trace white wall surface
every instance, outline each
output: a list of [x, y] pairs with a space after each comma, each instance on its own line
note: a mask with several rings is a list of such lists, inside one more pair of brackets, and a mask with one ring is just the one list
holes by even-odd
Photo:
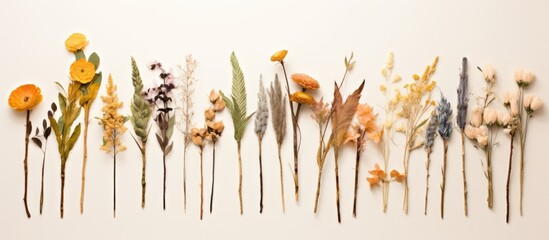
[[[90, 40], [87, 52], [96, 51], [101, 57], [101, 72], [112, 75], [119, 86], [119, 97], [128, 104], [132, 94], [130, 56], [137, 58], [145, 82], [152, 80], [156, 75], [145, 69], [147, 62], [158, 60], [168, 67], [183, 64], [185, 55], [192, 53], [199, 62], [197, 72], [196, 123], [202, 124], [202, 111], [207, 105], [207, 94], [212, 87], [230, 92], [231, 71], [229, 56], [234, 49], [244, 70], [249, 96], [249, 109], [255, 109], [259, 75], [269, 82], [281, 68], [269, 60], [273, 52], [282, 48], [290, 50], [286, 60], [289, 73], [305, 72], [320, 80], [322, 88], [317, 95], [332, 99], [332, 81], [340, 79], [344, 71], [343, 58], [354, 52], [357, 63], [342, 91], [349, 93], [365, 78], [366, 84], [362, 99], [380, 110], [383, 99], [377, 88], [382, 82], [380, 71], [390, 50], [395, 52], [395, 71], [409, 81], [413, 73], [421, 73], [437, 54], [441, 60], [435, 77], [442, 92], [455, 104], [461, 57], [469, 57], [471, 90], [479, 94], [484, 82], [475, 67], [490, 63], [494, 65], [498, 75], [497, 89], [501, 91], [514, 86], [513, 73], [516, 68], [526, 68], [536, 72], [537, 78], [529, 91], [548, 99], [549, 55], [548, 6], [547, 1], [287, 1], [105, 1], [17, 1], [5, 0], [0, 2], [0, 97], [4, 105], [0, 109], [0, 146], [2, 154], [0, 165], [0, 239], [358, 239], [373, 238], [401, 239], [529, 239], [547, 235], [549, 193], [546, 154], [547, 110], [540, 111], [533, 120], [528, 138], [523, 218], [518, 213], [518, 160], [514, 165], [510, 224], [505, 224], [505, 186], [509, 138], [502, 134], [494, 155], [495, 206], [491, 211], [486, 206], [486, 183], [480, 162], [482, 154], [467, 143], [467, 169], [469, 184], [469, 217], [463, 217], [459, 135], [453, 134], [449, 154], [445, 220], [439, 218], [441, 142], [437, 140], [433, 157], [429, 214], [423, 216], [424, 173], [424, 151], [413, 152], [410, 169], [410, 208], [408, 216], [401, 211], [403, 187], [391, 184], [388, 213], [381, 213], [381, 190], [371, 191], [366, 182], [367, 171], [382, 159], [375, 145], [369, 143], [361, 165], [358, 214], [356, 219], [351, 216], [354, 163], [354, 150], [350, 147], [343, 150], [340, 169], [341, 177], [342, 224], [336, 222], [333, 158], [329, 156], [325, 168], [319, 214], [312, 214], [317, 168], [314, 158], [317, 145], [315, 127], [307, 109], [302, 116], [302, 131], [306, 136], [300, 154], [301, 201], [297, 205], [292, 197], [293, 187], [289, 168], [285, 166], [286, 214], [281, 213], [274, 133], [270, 125], [264, 143], [265, 210], [259, 215], [257, 143], [252, 127], [248, 128], [244, 140], [244, 215], [240, 216], [238, 206], [236, 144], [232, 138], [232, 124], [227, 111], [220, 116], [228, 126], [218, 146], [215, 205], [213, 214], [206, 213], [203, 221], [199, 221], [199, 176], [198, 153], [195, 147], [189, 147], [188, 176], [188, 210], [183, 212], [181, 135], [174, 135], [176, 148], [168, 160], [167, 210], [162, 211], [162, 171], [161, 154], [155, 140], [149, 141], [147, 205], [143, 211], [140, 207], [140, 185], [141, 163], [138, 150], [128, 134], [123, 138], [129, 150], [119, 155], [117, 218], [112, 219], [112, 161], [100, 149], [102, 130], [95, 120], [90, 126], [85, 215], [79, 213], [82, 141], [77, 143], [68, 162], [64, 220], [59, 219], [59, 160], [55, 141], [51, 138], [46, 164], [45, 203], [43, 216], [38, 214], [39, 203], [41, 151], [30, 145], [29, 205], [33, 218], [25, 218], [23, 203], [23, 160], [24, 114], [12, 111], [6, 103], [11, 90], [23, 83], [35, 83], [43, 89], [44, 101], [32, 114], [35, 125], [41, 121], [59, 90], [53, 82], [59, 81], [66, 85], [73, 56], [64, 49], [64, 39], [73, 32], [84, 32]], [[398, 136], [392, 149], [391, 168], [402, 169], [403, 138]], [[209, 147], [205, 154], [205, 193], [209, 192], [210, 183], [211, 151]], [[290, 130], [283, 147], [285, 165], [292, 161]], [[92, 109], [92, 116], [100, 116], [101, 101], [96, 101]]]

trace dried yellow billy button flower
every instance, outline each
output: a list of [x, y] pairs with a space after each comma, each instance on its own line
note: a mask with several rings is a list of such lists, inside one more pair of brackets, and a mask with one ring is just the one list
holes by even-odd
[[295, 92], [290, 96], [290, 100], [297, 103], [309, 105], [314, 103], [315, 101], [314, 97], [309, 94], [305, 92]]
[[279, 51], [278, 51], [271, 56], [271, 61], [275, 62], [279, 61], [277, 62], [282, 62], [284, 59], [288, 52], [287, 50], [281, 50]]

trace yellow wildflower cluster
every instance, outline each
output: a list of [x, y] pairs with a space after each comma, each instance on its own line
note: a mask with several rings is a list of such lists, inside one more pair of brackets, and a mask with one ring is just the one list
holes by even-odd
[[120, 152], [126, 150], [126, 147], [121, 144], [120, 138], [128, 129], [124, 126], [125, 118], [117, 111], [123, 107], [123, 103], [118, 100], [118, 95], [116, 94], [117, 86], [113, 82], [112, 76], [109, 75], [108, 83], [107, 88], [107, 95], [101, 97], [104, 104], [102, 109], [103, 115], [101, 122], [104, 128], [103, 145], [100, 149], [110, 154], [115, 155]]

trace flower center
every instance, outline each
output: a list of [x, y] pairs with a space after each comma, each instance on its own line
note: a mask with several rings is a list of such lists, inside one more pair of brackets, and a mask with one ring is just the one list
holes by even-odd
[[23, 101], [24, 99], [24, 102], [27, 102], [29, 99], [29, 97], [25, 96], [27, 97], [24, 97]]
[[83, 69], [81, 69], [80, 72], [83, 73], [86, 71]]

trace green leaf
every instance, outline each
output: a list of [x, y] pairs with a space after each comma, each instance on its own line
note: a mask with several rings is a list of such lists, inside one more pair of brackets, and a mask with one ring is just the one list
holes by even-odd
[[94, 64], [96, 71], [99, 67], [100, 61], [99, 55], [94, 52], [89, 56], [88, 61], [88, 62], [92, 62], [90, 63]]
[[241, 69], [237, 58], [234, 52], [232, 52], [230, 59], [232, 67], [233, 76], [232, 85], [232, 91], [231, 95], [234, 99], [234, 105], [239, 108], [242, 116], [246, 116], [247, 101], [247, 97], [244, 77], [243, 73]]
[[74, 146], [80, 135], [81, 129], [81, 124], [79, 123], [75, 128], [72, 134], [69, 139], [68, 144], [68, 151], [71, 151]]
[[66, 105], [67, 101], [66, 103], [67, 100], [65, 96], [60, 93], [58, 95], [58, 99], [61, 111], [63, 112], [66, 108]]
[[175, 123], [175, 117], [171, 117], [170, 119], [169, 117], [168, 127], [166, 133], [167, 138], [170, 139], [173, 134]]
[[428, 118], [424, 120], [418, 125], [413, 129], [413, 133], [414, 133], [420, 128], [427, 123], [430, 118]]
[[75, 56], [76, 60], [78, 60], [82, 58], [84, 58], [85, 60], [86, 56], [85, 58], [85, 54], [82, 50], [78, 50], [75, 52]]

